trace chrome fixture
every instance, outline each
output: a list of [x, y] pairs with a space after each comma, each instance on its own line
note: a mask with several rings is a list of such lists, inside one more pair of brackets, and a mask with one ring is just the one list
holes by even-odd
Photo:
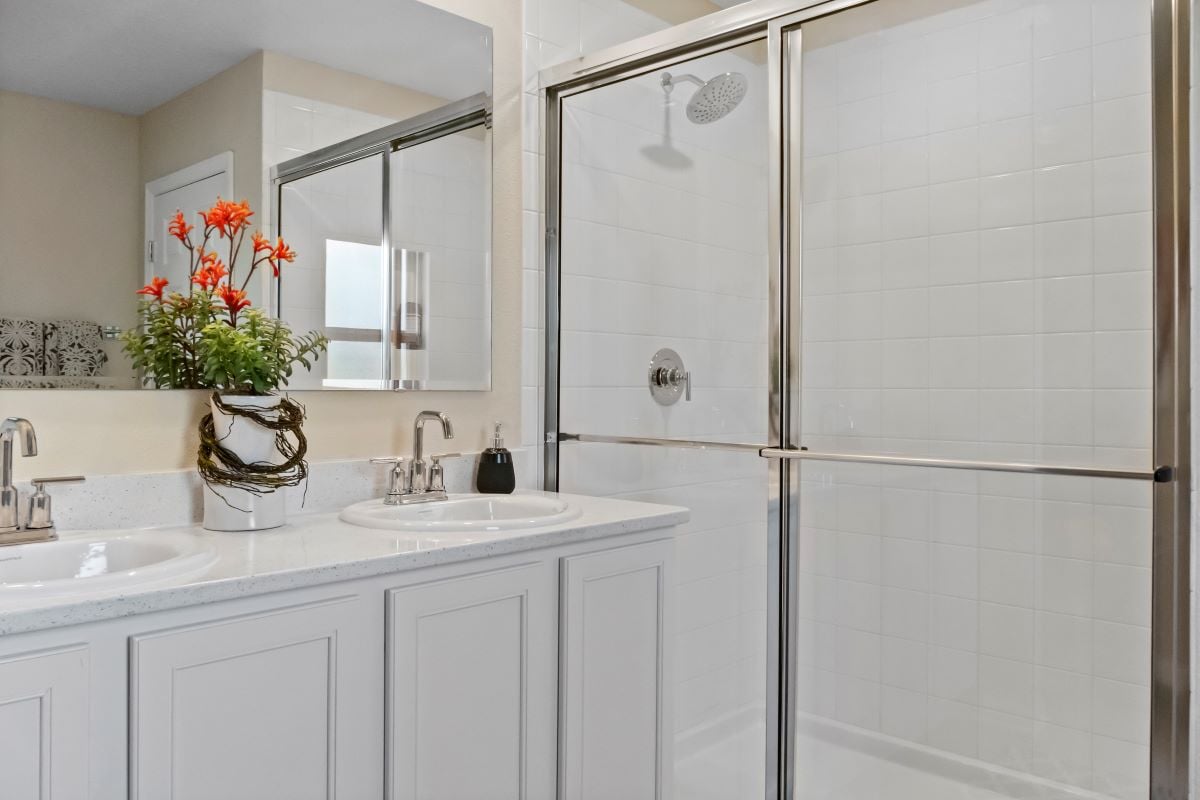
[[50, 515], [50, 500], [42, 485], [50, 480], [39, 479], [35, 484], [37, 490], [30, 500], [27, 525], [22, 525], [19, 510], [19, 493], [13, 483], [13, 456], [14, 438], [19, 439], [22, 457], [36, 456], [38, 452], [36, 434], [33, 426], [27, 419], [10, 417], [0, 422], [0, 546], [52, 540], [57, 538]]
[[461, 457], [461, 453], [446, 453], [432, 456], [429, 470], [428, 491], [431, 493], [441, 493], [445, 496], [444, 469], [440, 462], [441, 459]]
[[13, 455], [14, 437], [19, 437], [23, 457], [36, 456], [38, 451], [35, 431], [31, 423], [24, 418], [10, 417], [0, 423], [0, 537], [18, 532], [20, 528], [19, 509], [19, 494], [13, 483]]
[[654, 400], [661, 405], [668, 406], [677, 403], [681, 396], [690, 403], [692, 390], [691, 377], [678, 353], [670, 348], [662, 348], [654, 354], [650, 363], [648, 374], [649, 390]]
[[448, 453], [431, 456], [431, 464], [427, 472], [423, 451], [424, 422], [435, 420], [441, 423], [444, 439], [454, 439], [453, 427], [449, 417], [446, 413], [426, 410], [419, 413], [414, 421], [412, 457], [371, 459], [372, 463], [390, 464], [392, 468], [389, 474], [388, 490], [383, 502], [388, 505], [402, 505], [447, 499], [444, 483], [444, 474], [441, 459], [457, 457], [459, 453]]
[[52, 515], [52, 498], [45, 490], [45, 485], [52, 483], [69, 483], [82, 482], [86, 480], [84, 476], [63, 476], [46, 478], [33, 478], [31, 482], [35, 490], [28, 500], [25, 531], [28, 537], [25, 541], [46, 541], [58, 538]]
[[727, 72], [705, 81], [692, 74], [673, 75], [669, 72], [663, 72], [660, 83], [668, 96], [680, 80], [694, 83], [699, 86], [687, 103], [686, 114], [690, 121], [697, 124], [708, 124], [722, 119], [734, 110], [746, 96], [749, 81], [741, 73]]

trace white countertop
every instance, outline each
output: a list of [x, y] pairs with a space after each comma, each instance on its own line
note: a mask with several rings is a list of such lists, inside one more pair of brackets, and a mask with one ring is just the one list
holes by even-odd
[[[214, 533], [196, 526], [157, 529], [186, 532], [201, 538], [216, 551], [216, 562], [201, 571], [155, 584], [140, 584], [123, 590], [31, 597], [17, 588], [0, 592], [0, 635], [96, 621], [399, 572], [674, 526], [687, 522], [689, 513], [685, 508], [613, 499], [560, 495], [581, 508], [581, 516], [559, 525], [527, 529], [465, 533], [430, 534], [361, 528], [339, 521], [336, 512], [293, 516], [283, 528], [255, 533]], [[62, 532], [61, 537], [101, 538], [132, 531]]]

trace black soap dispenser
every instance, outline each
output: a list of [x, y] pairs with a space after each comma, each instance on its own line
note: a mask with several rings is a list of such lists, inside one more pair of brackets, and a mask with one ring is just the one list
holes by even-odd
[[480, 457], [476, 482], [477, 489], [480, 493], [499, 494], [508, 494], [513, 492], [516, 486], [514, 465], [511, 452], [504, 447], [501, 422], [496, 422], [490, 447], [484, 450]]

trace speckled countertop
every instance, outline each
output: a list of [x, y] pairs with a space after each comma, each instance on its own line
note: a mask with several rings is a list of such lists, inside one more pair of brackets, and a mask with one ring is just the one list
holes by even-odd
[[[78, 624], [411, 570], [668, 527], [686, 523], [689, 512], [683, 508], [614, 499], [560, 495], [581, 508], [579, 517], [558, 525], [517, 530], [435, 534], [368, 529], [349, 525], [331, 513], [292, 516], [284, 528], [256, 533], [214, 533], [196, 526], [152, 529], [175, 535], [193, 536], [215, 555], [215, 560], [189, 573], [161, 581], [84, 593], [34, 596], [19, 587], [0, 587], [0, 635]], [[136, 532], [128, 530], [63, 532], [60, 537], [101, 540]]]

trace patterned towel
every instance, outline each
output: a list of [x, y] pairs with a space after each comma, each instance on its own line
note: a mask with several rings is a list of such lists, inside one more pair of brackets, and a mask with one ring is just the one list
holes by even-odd
[[45, 376], [93, 377], [97, 375], [108, 360], [102, 346], [102, 333], [99, 324], [80, 320], [58, 320], [46, 323], [45, 364]]
[[15, 376], [35, 376], [44, 374], [45, 358], [44, 326], [39, 322], [24, 319], [0, 318], [0, 375]]

